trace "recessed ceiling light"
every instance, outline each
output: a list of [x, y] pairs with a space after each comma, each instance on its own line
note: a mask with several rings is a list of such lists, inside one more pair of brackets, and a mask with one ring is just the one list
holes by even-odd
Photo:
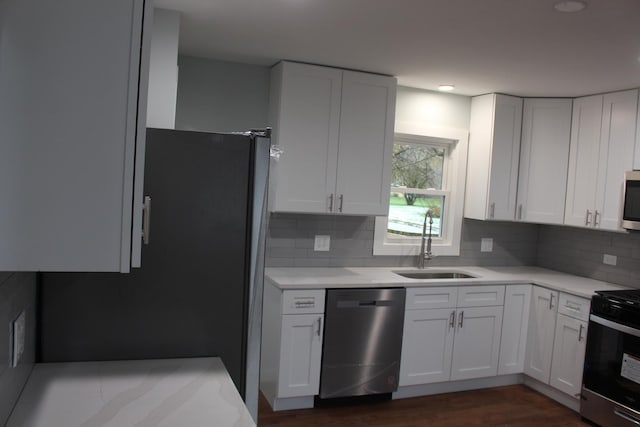
[[587, 2], [582, 0], [567, 0], [563, 1], [559, 1], [554, 4], [554, 9], [559, 12], [568, 13], [573, 13], [578, 12], [584, 10], [587, 6]]
[[453, 85], [439, 85], [438, 90], [441, 91], [451, 91], [455, 89], [455, 86]]

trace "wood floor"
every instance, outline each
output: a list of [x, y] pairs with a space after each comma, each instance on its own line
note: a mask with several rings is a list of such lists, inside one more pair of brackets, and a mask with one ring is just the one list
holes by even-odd
[[495, 388], [373, 403], [365, 403], [347, 406], [273, 412], [262, 395], [259, 404], [259, 427], [273, 426], [284, 427], [345, 426], [388, 427], [434, 427], [477, 426], [543, 427], [556, 426], [571, 427], [592, 425], [582, 421], [578, 414], [548, 398], [522, 385]]

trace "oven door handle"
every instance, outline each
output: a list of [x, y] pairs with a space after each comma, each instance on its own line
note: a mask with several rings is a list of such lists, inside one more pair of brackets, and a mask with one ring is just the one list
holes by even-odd
[[608, 320], [593, 314], [590, 314], [589, 320], [620, 332], [632, 335], [636, 337], [640, 337], [640, 330]]
[[622, 418], [636, 425], [640, 426], [640, 421], [635, 417], [623, 411], [618, 408], [614, 408], [613, 413], [617, 416]]

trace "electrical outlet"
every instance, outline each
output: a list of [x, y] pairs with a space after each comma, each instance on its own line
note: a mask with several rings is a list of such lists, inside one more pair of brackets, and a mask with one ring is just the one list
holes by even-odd
[[330, 236], [328, 235], [316, 235], [315, 238], [314, 247], [314, 251], [329, 251], [330, 249]]
[[603, 257], [603, 263], [607, 265], [610, 265], [615, 266], [617, 263], [617, 256], [608, 254], [604, 254]]
[[21, 360], [24, 351], [24, 347], [26, 328], [26, 317], [24, 309], [17, 318], [11, 322], [10, 332], [11, 336], [11, 344], [12, 348], [10, 353], [11, 357], [11, 367], [16, 368]]
[[493, 239], [491, 238], [482, 238], [481, 241], [481, 252], [492, 252], [493, 250]]

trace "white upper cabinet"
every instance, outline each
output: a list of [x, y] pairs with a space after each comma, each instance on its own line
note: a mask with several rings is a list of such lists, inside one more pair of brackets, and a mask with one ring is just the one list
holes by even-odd
[[0, 270], [45, 271], [125, 271], [139, 263], [147, 72], [148, 68], [148, 31], [142, 29], [151, 22], [152, 3], [141, 0], [118, 1], [102, 0], [87, 2], [79, 0], [42, 1], [22, 0], [5, 2], [1, 16], [0, 75], [0, 198]]
[[471, 105], [470, 138], [465, 199], [465, 217], [475, 219], [513, 220], [515, 215], [522, 114], [523, 99], [517, 97], [494, 94], [473, 97]]
[[620, 210], [622, 202], [623, 173], [633, 168], [638, 91], [630, 90], [602, 95], [579, 98], [574, 101], [570, 155], [565, 216], [565, 224], [579, 226], [616, 230], [620, 230]]
[[311, 213], [323, 213], [375, 215], [386, 215], [388, 210], [394, 125], [396, 78], [304, 64], [281, 62], [272, 71], [270, 114], [273, 127], [273, 142], [283, 150], [279, 160], [272, 163], [270, 200], [272, 211]]
[[524, 99], [522, 133], [516, 216], [517, 220], [536, 223], [562, 224], [564, 220], [564, 212], [570, 139], [572, 99], [532, 99]]
[[640, 99], [639, 102], [639, 106], [637, 114], [636, 127], [636, 138], [634, 158], [633, 166], [633, 170], [640, 170]]

